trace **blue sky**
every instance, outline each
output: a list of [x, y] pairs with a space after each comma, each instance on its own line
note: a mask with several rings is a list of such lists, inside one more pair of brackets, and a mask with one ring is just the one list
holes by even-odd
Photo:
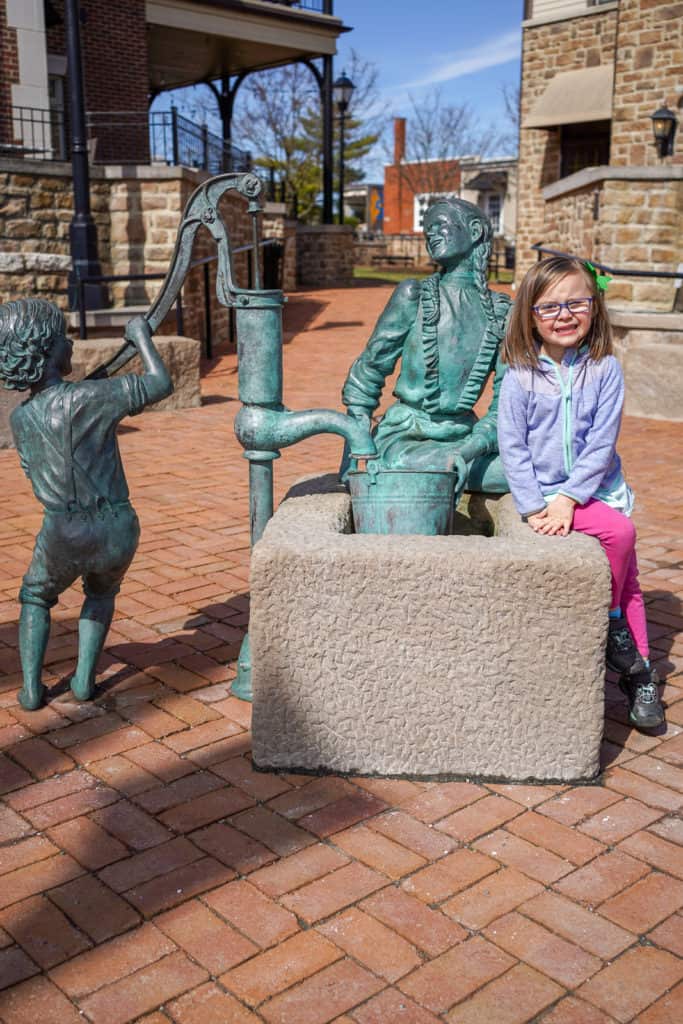
[[503, 129], [506, 122], [502, 87], [516, 88], [519, 82], [523, 0], [405, 0], [378, 3], [371, 0], [335, 0], [335, 13], [354, 30], [340, 37], [335, 65], [335, 76], [342, 71], [352, 48], [376, 65], [382, 98], [395, 116], [409, 116], [411, 94], [416, 101], [438, 86], [446, 103], [467, 103], [483, 124]]
[[[377, 68], [381, 104], [390, 115], [409, 117], [411, 109], [410, 96], [418, 102], [437, 87], [445, 103], [469, 105], [482, 127], [501, 133], [507, 126], [502, 87], [513, 90], [518, 86], [520, 71], [521, 28], [523, 0], [355, 0], [334, 0], [335, 15], [354, 30], [340, 36], [334, 64], [335, 77], [345, 69], [352, 49]], [[384, 163], [392, 145], [390, 139], [377, 146], [365, 163], [365, 180], [382, 180]], [[218, 133], [220, 129], [213, 102], [209, 102], [207, 111], [210, 128]], [[155, 110], [168, 109], [172, 96], [166, 93], [156, 101]], [[194, 90], [187, 90], [188, 103]]]

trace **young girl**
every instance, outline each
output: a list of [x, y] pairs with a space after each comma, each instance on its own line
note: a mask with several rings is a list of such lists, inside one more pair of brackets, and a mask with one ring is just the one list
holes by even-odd
[[608, 279], [599, 276], [591, 264], [572, 257], [554, 256], [535, 264], [521, 283], [501, 352], [508, 367], [501, 388], [498, 421], [499, 448], [505, 472], [517, 510], [536, 533], [566, 536], [572, 528], [598, 538], [609, 560], [613, 582], [607, 648], [607, 666], [620, 674], [619, 683], [628, 700], [630, 722], [641, 728], [655, 728], [665, 720], [654, 674], [650, 668], [646, 620], [635, 552], [635, 530], [630, 518], [634, 497], [623, 476], [616, 446], [622, 411], [624, 388], [621, 367], [612, 353], [611, 330], [602, 295]]

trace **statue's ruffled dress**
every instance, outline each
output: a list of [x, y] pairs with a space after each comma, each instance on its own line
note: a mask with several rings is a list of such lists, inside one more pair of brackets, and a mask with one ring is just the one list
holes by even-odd
[[[410, 279], [397, 287], [380, 318], [365, 349], [352, 365], [343, 389], [343, 402], [349, 407], [372, 415], [378, 404], [384, 383], [401, 357], [401, 369], [394, 392], [397, 401], [385, 413], [374, 434], [381, 464], [390, 469], [434, 470], [452, 469], [455, 454], [467, 439], [477, 437], [485, 451], [469, 465], [467, 489], [504, 494], [508, 489], [498, 454], [496, 434], [498, 395], [505, 367], [498, 356], [511, 300], [506, 295], [479, 288], [473, 275], [463, 270], [448, 275], [434, 274], [421, 283]], [[479, 420], [472, 410], [493, 371], [492, 399], [486, 414]]]

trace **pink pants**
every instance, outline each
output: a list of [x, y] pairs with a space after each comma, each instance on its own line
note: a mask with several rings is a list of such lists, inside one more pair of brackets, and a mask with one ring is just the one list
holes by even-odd
[[644, 602], [638, 579], [638, 568], [635, 550], [636, 530], [630, 518], [599, 500], [591, 498], [586, 504], [576, 506], [573, 519], [573, 529], [598, 538], [609, 560], [612, 578], [612, 608], [620, 606], [639, 652], [646, 659], [649, 655], [649, 650]]

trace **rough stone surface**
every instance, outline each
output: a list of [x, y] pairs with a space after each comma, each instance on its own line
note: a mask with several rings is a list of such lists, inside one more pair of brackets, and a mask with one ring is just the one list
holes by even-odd
[[308, 225], [298, 224], [296, 230], [297, 281], [301, 287], [338, 287], [350, 284], [353, 276], [354, 245], [353, 240], [353, 229], [345, 225]]
[[[192, 339], [178, 336], [157, 336], [154, 340], [172, 378], [175, 391], [167, 398], [149, 409], [163, 411], [195, 407], [201, 405], [200, 382], [200, 343]], [[100, 339], [92, 341], [74, 340], [73, 363], [73, 379], [81, 379], [102, 363], [107, 361], [119, 350], [123, 343], [121, 337], [113, 339]], [[13, 409], [26, 398], [26, 393], [6, 390], [0, 386], [0, 449], [13, 447], [9, 418]], [[137, 357], [120, 372], [142, 372], [142, 365]]]
[[[158, 411], [166, 411], [199, 406], [201, 402], [200, 385], [200, 343], [190, 338], [175, 335], [155, 337], [154, 342], [171, 376], [174, 389], [169, 397], [149, 408]], [[123, 345], [121, 337], [108, 339], [86, 340], [75, 340], [72, 361], [74, 379], [81, 379], [102, 363], [110, 359]], [[120, 373], [143, 373], [143, 366], [136, 356]]]
[[623, 367], [626, 386], [625, 414], [647, 417], [656, 419], [683, 420], [683, 330], [641, 330], [616, 327], [615, 332], [615, 349]]
[[[651, 115], [658, 104], [652, 98], [665, 96], [667, 105], [675, 108], [680, 90], [678, 80], [683, 51], [683, 22], [680, 5], [664, 0], [620, 0], [619, 4], [562, 4], [566, 16], [555, 18], [555, 4], [548, 4], [523, 28], [516, 257], [516, 278], [518, 282], [538, 258], [531, 245], [540, 240], [546, 247], [573, 252], [615, 268], [675, 271], [681, 259], [680, 241], [683, 205], [683, 184], [677, 176], [683, 157], [680, 145], [676, 142], [674, 154], [661, 160], [653, 143]], [[561, 167], [562, 127], [556, 126], [541, 129], [524, 126], [534, 107], [555, 74], [591, 68], [599, 65], [613, 67], [614, 79], [608, 167], [592, 168], [606, 175], [588, 185], [582, 171], [571, 175], [572, 162]], [[610, 285], [610, 299], [630, 303], [637, 309], [672, 310], [675, 289], [672, 279], [620, 277]], [[547, 190], [563, 182], [568, 186], [563, 194], [548, 195]], [[629, 180], [620, 174], [626, 168], [633, 177]], [[591, 162], [598, 164], [601, 158], [595, 153]]]
[[569, 538], [539, 538], [520, 522], [509, 497], [472, 500], [472, 520], [495, 523], [496, 536], [417, 537], [353, 535], [350, 497], [344, 493], [321, 493], [321, 481], [310, 481], [281, 505], [252, 554], [250, 635], [253, 665], [253, 756], [257, 766], [346, 773], [423, 776], [473, 776], [504, 779], [581, 780], [596, 775], [603, 722], [604, 650], [609, 599], [609, 567], [596, 541], [573, 533]]

